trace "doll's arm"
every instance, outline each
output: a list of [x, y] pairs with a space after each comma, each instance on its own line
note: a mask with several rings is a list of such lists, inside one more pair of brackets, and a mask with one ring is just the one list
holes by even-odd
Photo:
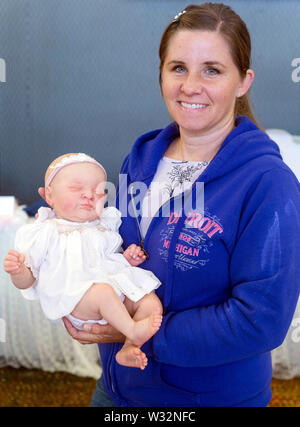
[[134, 244], [132, 244], [124, 251], [123, 255], [128, 262], [133, 266], [137, 266], [144, 262], [146, 260], [146, 256], [144, 252], [141, 247]]
[[17, 288], [22, 289], [26, 289], [32, 286], [35, 281], [35, 279], [29, 267], [25, 266], [25, 255], [15, 250], [10, 250], [7, 254], [4, 259], [4, 269], [11, 277], [12, 282]]

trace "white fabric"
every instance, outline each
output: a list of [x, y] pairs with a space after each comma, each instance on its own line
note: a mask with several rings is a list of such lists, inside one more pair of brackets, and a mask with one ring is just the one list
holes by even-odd
[[159, 163], [154, 177], [144, 197], [142, 204], [142, 216], [140, 224], [144, 237], [151, 221], [160, 207], [169, 199], [178, 195], [190, 189], [195, 181], [205, 169], [209, 163], [208, 162], [188, 161], [178, 161], [164, 156]]
[[[54, 324], [46, 319], [38, 301], [25, 301], [19, 290], [12, 285], [9, 275], [0, 267], [0, 367], [11, 366], [15, 368], [24, 367], [30, 369], [41, 369], [48, 372], [63, 371], [75, 375], [98, 379], [102, 371], [98, 348], [97, 344], [82, 345], [69, 336], [62, 322]], [[0, 262], [2, 266], [4, 257], [8, 251], [13, 248], [16, 230], [22, 225], [33, 222], [19, 206], [14, 217], [10, 222], [0, 222]]]
[[[272, 351], [273, 377], [280, 379], [291, 379], [295, 377], [300, 377], [300, 298], [293, 318], [293, 320], [285, 339], [281, 346]], [[284, 161], [291, 169], [295, 174], [300, 182], [300, 136], [294, 136], [285, 130], [273, 128], [275, 129], [267, 129], [266, 132], [278, 145]]]
[[297, 142], [297, 138], [285, 130], [279, 129], [273, 129], [267, 129], [266, 132], [270, 137], [274, 141], [278, 144], [282, 157], [284, 161], [292, 170], [297, 177], [300, 182], [300, 141]]
[[135, 302], [158, 287], [160, 283], [152, 272], [136, 267], [132, 267], [122, 254], [117, 252], [121, 249], [122, 239], [117, 231], [121, 223], [121, 214], [115, 207], [110, 207], [103, 210], [101, 219], [90, 222], [78, 223], [52, 217], [48, 219], [44, 212], [51, 214], [51, 209], [42, 207], [39, 211], [39, 220], [33, 224], [20, 227], [16, 235], [16, 249], [25, 254], [25, 264], [31, 268], [33, 274], [37, 280], [31, 288], [21, 291], [24, 297], [28, 299], [39, 299], [43, 310], [48, 319], [57, 320], [64, 316], [70, 314], [87, 290], [95, 283], [107, 283], [111, 285], [118, 296], [125, 295]]
[[68, 319], [76, 329], [81, 330], [83, 329], [83, 325], [86, 323], [94, 324], [94, 323], [102, 325], [105, 325], [109, 323], [104, 320], [106, 319], [94, 320], [82, 320], [75, 317], [70, 314], [66, 316]]
[[280, 379], [284, 379], [288, 380], [296, 377], [300, 377], [300, 299], [299, 299], [293, 319], [290, 327], [284, 341], [281, 346], [272, 351], [273, 377]]

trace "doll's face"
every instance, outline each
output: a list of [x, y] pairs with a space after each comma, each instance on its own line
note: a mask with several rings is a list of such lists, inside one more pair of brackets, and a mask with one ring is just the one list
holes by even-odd
[[98, 218], [101, 214], [106, 196], [104, 192], [105, 184], [105, 174], [99, 166], [91, 163], [77, 163], [66, 166], [59, 171], [51, 183], [46, 189], [46, 200], [55, 212], [57, 218], [63, 219], [76, 222], [81, 222], [92, 221]]

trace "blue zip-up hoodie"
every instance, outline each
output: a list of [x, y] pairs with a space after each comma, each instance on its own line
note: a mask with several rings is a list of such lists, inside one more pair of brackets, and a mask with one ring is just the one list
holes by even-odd
[[[265, 406], [270, 402], [272, 369], [270, 351], [282, 343], [290, 325], [299, 295], [300, 281], [300, 185], [293, 173], [283, 162], [277, 145], [246, 117], [239, 117], [237, 127], [227, 136], [215, 157], [193, 186], [190, 197], [200, 198], [201, 188], [198, 182], [204, 182], [204, 209], [188, 207], [180, 210], [184, 206], [180, 196], [167, 202], [152, 221], [146, 234], [143, 244], [150, 257], [141, 266], [157, 275], [163, 284], [156, 291], [164, 306], [163, 324], [157, 334], [142, 347], [150, 360], [145, 370], [120, 366], [115, 361], [115, 355], [122, 344], [99, 344], [103, 367], [103, 386], [117, 406]], [[119, 186], [118, 205], [124, 216], [120, 230], [125, 248], [132, 243], [140, 244], [141, 238], [136, 218], [132, 215], [132, 201], [139, 209], [138, 196], [130, 198], [127, 185], [134, 182], [151, 183], [159, 161], [169, 144], [178, 134], [178, 126], [173, 123], [164, 129], [147, 133], [138, 139], [123, 164], [121, 172], [128, 179]]]

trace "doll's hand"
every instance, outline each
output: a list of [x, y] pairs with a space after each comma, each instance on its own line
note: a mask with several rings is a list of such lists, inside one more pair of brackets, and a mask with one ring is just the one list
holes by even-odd
[[123, 255], [129, 263], [133, 266], [137, 266], [144, 262], [146, 260], [146, 256], [144, 252], [141, 247], [134, 244], [132, 244], [124, 251]]
[[8, 273], [12, 275], [17, 275], [24, 272], [26, 269], [26, 267], [24, 263], [25, 262], [25, 258], [24, 254], [18, 252], [18, 251], [14, 250], [10, 250], [7, 254], [4, 259], [4, 270]]

